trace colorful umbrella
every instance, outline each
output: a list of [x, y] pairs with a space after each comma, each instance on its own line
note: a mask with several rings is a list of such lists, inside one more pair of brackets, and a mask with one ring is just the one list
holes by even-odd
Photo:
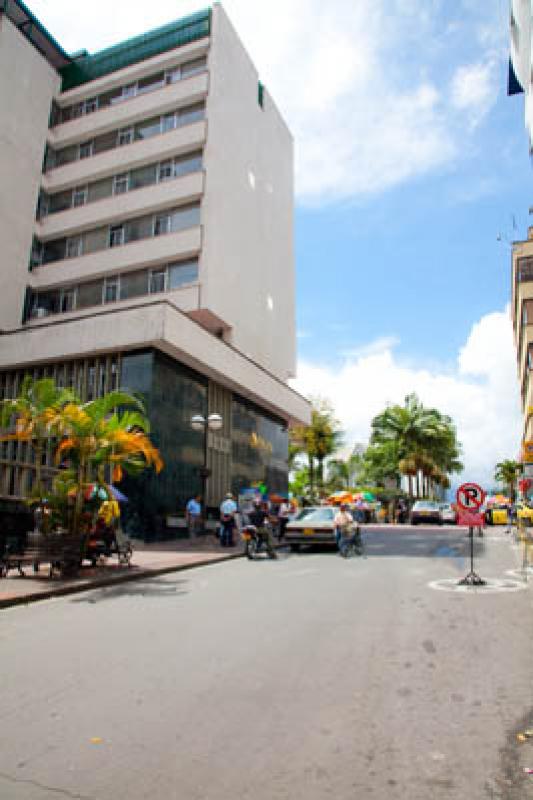
[[363, 500], [369, 502], [373, 502], [375, 501], [375, 497], [372, 493], [367, 491], [362, 491], [364, 492], [355, 493], [357, 494], [353, 495], [354, 499], [359, 500]]
[[352, 493], [344, 490], [345, 491], [338, 491], [332, 494], [327, 498], [327, 502], [331, 504], [352, 503], [354, 499]]

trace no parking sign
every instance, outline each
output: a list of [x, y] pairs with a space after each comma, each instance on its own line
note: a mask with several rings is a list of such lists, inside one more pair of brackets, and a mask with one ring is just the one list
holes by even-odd
[[469, 527], [478, 526], [482, 526], [484, 523], [483, 515], [478, 513], [485, 500], [486, 493], [478, 484], [472, 483], [464, 483], [458, 489], [456, 495], [456, 501], [459, 508], [458, 515], [457, 524]]

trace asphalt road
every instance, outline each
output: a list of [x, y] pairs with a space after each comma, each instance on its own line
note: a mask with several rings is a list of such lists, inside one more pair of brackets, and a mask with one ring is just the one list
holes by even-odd
[[[329, 552], [285, 554], [277, 561], [237, 561], [0, 612], [0, 800], [123, 800], [253, 800], [384, 799], [419, 800], [503, 798], [514, 800], [533, 798], [533, 778], [523, 773], [523, 766], [533, 766], [533, 738], [520, 745], [515, 735], [533, 725], [533, 616], [531, 586], [517, 591], [459, 593], [432, 589], [429, 582], [462, 577], [468, 569], [464, 531], [407, 529], [365, 533], [367, 557], [344, 560]], [[502, 578], [518, 563], [519, 554], [502, 531], [476, 541], [476, 568], [483, 577]]]

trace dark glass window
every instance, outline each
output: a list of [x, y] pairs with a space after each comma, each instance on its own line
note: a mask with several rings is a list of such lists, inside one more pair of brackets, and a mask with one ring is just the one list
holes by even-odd
[[273, 492], [283, 494], [287, 492], [288, 478], [288, 432], [284, 423], [269, 416], [259, 408], [234, 396], [232, 404], [232, 428], [233, 432], [232, 451], [232, 489], [235, 493], [258, 482], [265, 485], [269, 493]]
[[48, 207], [50, 215], [51, 214], [63, 211], [69, 209], [72, 204], [72, 190], [67, 190], [69, 191], [60, 192], [49, 196], [49, 202]]
[[120, 280], [120, 300], [129, 299], [149, 294], [148, 293], [148, 272], [145, 270], [130, 273], [122, 274]]
[[140, 94], [152, 91], [158, 89], [162, 87], [164, 83], [164, 73], [162, 72], [147, 77], [138, 81], [137, 87], [137, 93]]
[[103, 280], [98, 280], [85, 283], [79, 285], [77, 292], [77, 308], [85, 308], [102, 304]]
[[131, 220], [125, 224], [125, 242], [138, 241], [152, 236], [153, 228], [153, 218], [150, 214], [150, 216], [140, 218], [133, 220]]
[[130, 180], [130, 188], [133, 189], [141, 188], [147, 186], [152, 185], [156, 182], [157, 166], [155, 164], [147, 166], [134, 170], [132, 170]]
[[66, 238], [54, 241], [44, 243], [43, 248], [42, 263], [44, 264], [53, 262], [64, 259], [66, 254]]
[[94, 151], [95, 155], [113, 149], [117, 146], [117, 131], [113, 131], [101, 135], [95, 138], [94, 143]]

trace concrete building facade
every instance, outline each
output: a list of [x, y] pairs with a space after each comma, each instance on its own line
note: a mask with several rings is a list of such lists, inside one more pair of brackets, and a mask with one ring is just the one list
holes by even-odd
[[522, 438], [523, 442], [533, 441], [533, 383], [532, 379], [533, 361], [533, 228], [529, 228], [528, 240], [513, 243], [512, 253], [512, 291], [511, 308], [514, 336], [517, 355], [517, 367], [519, 379], [521, 404], [523, 416], [523, 429]]
[[[309, 403], [286, 384], [295, 371], [295, 313], [293, 235], [293, 139], [220, 4], [93, 55], [68, 56], [20, 0], [4, 0], [0, 13], [0, 92], [10, 113], [0, 118], [0, 258], [4, 278], [0, 306], [0, 396], [14, 396], [24, 374], [53, 375], [59, 385], [72, 386], [87, 400], [119, 387], [143, 393], [166, 467], [157, 480], [148, 475], [131, 491], [139, 501], [131, 506], [137, 528], [153, 528], [197, 491], [204, 462], [204, 437], [189, 426], [192, 414], [221, 413], [223, 430], [208, 436], [208, 504], [215, 507], [223, 492], [259, 482], [278, 492], [287, 490], [287, 427], [310, 419]], [[8, 443], [0, 453], [0, 498], [23, 497], [31, 483], [34, 469], [25, 446]]]

